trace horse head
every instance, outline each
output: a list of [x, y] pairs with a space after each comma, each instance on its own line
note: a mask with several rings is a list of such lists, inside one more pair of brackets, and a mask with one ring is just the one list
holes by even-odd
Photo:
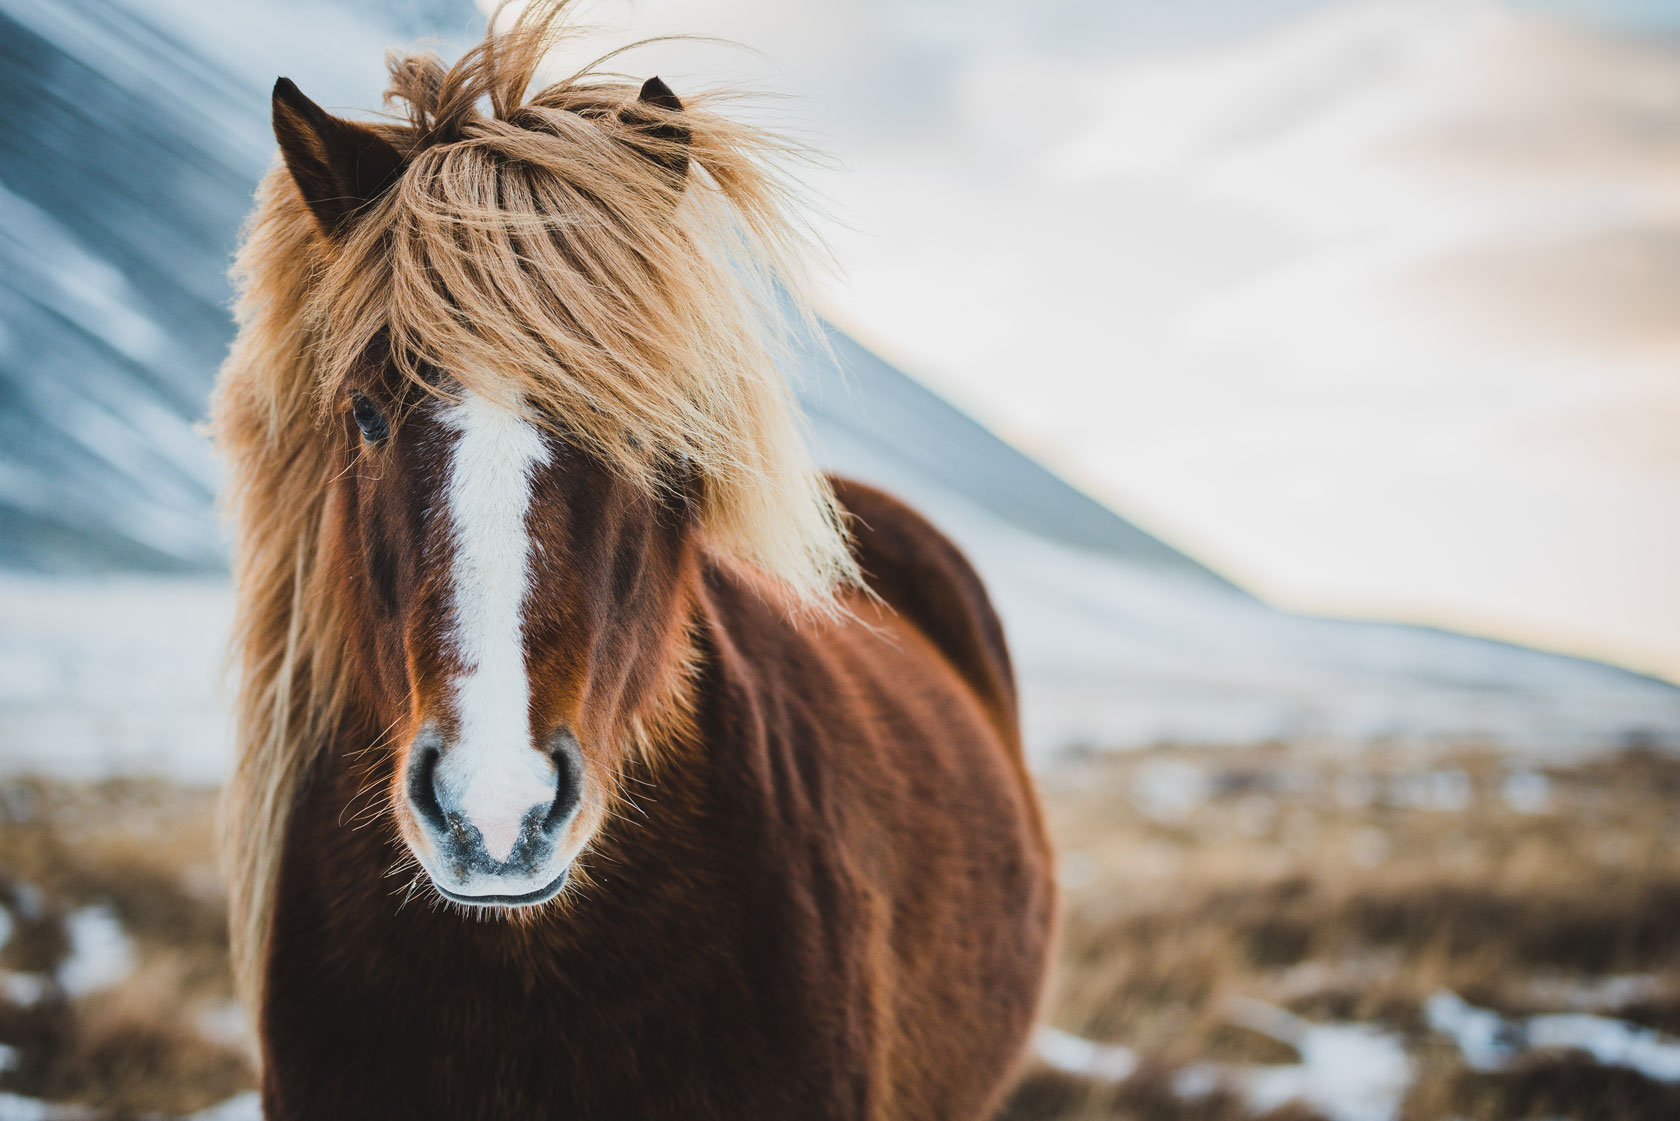
[[[440, 366], [423, 325], [401, 344], [387, 328], [374, 337], [324, 403], [340, 464], [323, 533], [341, 579], [358, 677], [394, 755], [387, 799], [402, 841], [445, 899], [472, 906], [541, 904], [561, 891], [572, 865], [620, 797], [620, 774], [642, 726], [667, 708], [687, 642], [684, 592], [692, 557], [699, 484], [678, 453], [664, 456], [656, 486], [638, 485], [608, 463], [590, 441], [496, 370]], [[360, 221], [409, 175], [459, 176], [430, 167], [373, 128], [330, 116], [283, 79], [274, 89], [274, 123], [285, 165], [326, 240], [337, 246], [355, 240]], [[656, 77], [619, 114], [627, 137], [664, 146], [640, 148], [672, 182], [683, 176], [681, 104]], [[552, 253], [577, 253], [589, 234], [575, 213], [568, 223], [523, 231], [525, 261], [540, 239]], [[529, 298], [530, 276], [501, 278]], [[459, 282], [448, 295], [457, 307], [473, 300]], [[454, 262], [465, 269], [494, 266], [481, 256]], [[443, 231], [473, 217], [453, 213], [441, 219]], [[503, 156], [481, 166], [506, 171]]]

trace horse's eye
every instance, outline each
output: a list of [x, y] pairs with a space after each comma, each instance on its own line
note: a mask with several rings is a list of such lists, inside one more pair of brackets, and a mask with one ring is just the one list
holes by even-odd
[[361, 431], [363, 438], [370, 443], [381, 443], [389, 434], [389, 426], [384, 416], [369, 397], [355, 392], [352, 396], [352, 414]]

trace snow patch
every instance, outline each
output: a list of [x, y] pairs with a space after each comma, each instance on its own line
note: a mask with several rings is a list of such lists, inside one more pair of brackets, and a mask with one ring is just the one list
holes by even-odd
[[1507, 807], [1516, 812], [1526, 814], [1541, 814], [1549, 811], [1551, 807], [1551, 784], [1547, 776], [1539, 771], [1528, 769], [1520, 769], [1507, 774], [1501, 783], [1500, 795]]
[[1635, 1003], [1665, 999], [1673, 993], [1672, 987], [1656, 974], [1619, 974], [1583, 979], [1564, 977], [1550, 977], [1537, 980], [1529, 986], [1530, 999], [1538, 1004], [1574, 1012], [1609, 1012], [1625, 1008]]
[[1211, 777], [1199, 767], [1182, 760], [1157, 760], [1140, 766], [1131, 781], [1131, 799], [1138, 810], [1153, 820], [1166, 824], [1182, 823], [1214, 793]]
[[1657, 1082], [1680, 1083], [1680, 1039], [1619, 1019], [1583, 1013], [1547, 1014], [1524, 1018], [1507, 1018], [1494, 1011], [1474, 1007], [1449, 990], [1434, 994], [1425, 1004], [1426, 1021], [1432, 1029], [1453, 1039], [1470, 1066], [1483, 1072], [1505, 1069], [1517, 1056], [1536, 1051], [1581, 1051], [1602, 1065], [1631, 1069]]
[[24, 973], [0, 972], [0, 998], [13, 1005], [20, 1007], [29, 1007], [38, 1003], [46, 994], [50, 980], [42, 974]]
[[1352, 1023], [1312, 1023], [1269, 1004], [1246, 998], [1233, 998], [1227, 1007], [1230, 1021], [1295, 1048], [1303, 1060], [1297, 1064], [1244, 1065], [1228, 1064], [1197, 1064], [1180, 1071], [1176, 1085], [1185, 1096], [1202, 1096], [1223, 1085], [1238, 1091], [1256, 1113], [1268, 1113], [1294, 1101], [1310, 1106], [1332, 1121], [1393, 1121], [1412, 1079], [1412, 1067], [1399, 1034], [1371, 1025]]
[[257, 1091], [247, 1091], [193, 1115], [186, 1121], [262, 1121], [261, 1097]]
[[[1333, 1121], [1394, 1121], [1412, 1079], [1412, 1069], [1400, 1035], [1374, 1026], [1354, 1023], [1315, 1024], [1261, 1001], [1239, 998], [1229, 1002], [1229, 1021], [1290, 1045], [1302, 1056], [1299, 1064], [1193, 1064], [1177, 1072], [1173, 1090], [1184, 1098], [1201, 1098], [1223, 1088], [1238, 1092], [1256, 1113], [1267, 1113], [1293, 1101], [1309, 1106]], [[1035, 1049], [1040, 1059], [1058, 1071], [1102, 1082], [1124, 1082], [1139, 1068], [1138, 1053], [1124, 1046], [1098, 1043], [1045, 1025], [1035, 1035]]]
[[86, 1112], [76, 1107], [70, 1107], [0, 1091], [0, 1121], [59, 1121], [72, 1118], [86, 1118]]
[[249, 1018], [241, 1005], [232, 999], [213, 1003], [201, 1009], [195, 1021], [198, 1031], [207, 1041], [236, 1050], [250, 1052], [254, 1050]]
[[65, 928], [70, 944], [70, 953], [56, 971], [60, 985], [71, 997], [79, 997], [117, 984], [132, 973], [136, 965], [136, 951], [114, 912], [105, 904], [93, 904], [74, 911], [65, 919]]
[[1045, 1024], [1035, 1034], [1034, 1045], [1039, 1058], [1054, 1069], [1077, 1076], [1103, 1082], [1121, 1082], [1131, 1077], [1139, 1065], [1137, 1052], [1123, 1046], [1099, 1043]]

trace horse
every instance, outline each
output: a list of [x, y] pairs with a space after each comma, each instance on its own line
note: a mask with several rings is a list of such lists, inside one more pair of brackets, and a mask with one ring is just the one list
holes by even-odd
[[227, 469], [237, 595], [238, 760], [223, 803], [235, 979], [256, 1023], [267, 1121], [470, 1119], [984, 1119], [1007, 1092], [1037, 1016], [1055, 921], [1050, 849], [1023, 756], [1014, 683], [1003, 631], [974, 568], [928, 521], [885, 493], [817, 470], [777, 361], [785, 299], [808, 248], [782, 142], [652, 78], [640, 84], [592, 67], [536, 89], [537, 66], [571, 29], [562, 3], [537, 6], [448, 66], [431, 54], [394, 58], [385, 119], [332, 116], [282, 78], [271, 101], [279, 158], [262, 183], [235, 262], [237, 335], [218, 377], [210, 423]]

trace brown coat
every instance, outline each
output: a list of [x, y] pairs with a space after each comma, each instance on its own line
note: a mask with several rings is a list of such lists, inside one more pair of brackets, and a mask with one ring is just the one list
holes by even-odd
[[628, 777], [642, 812], [613, 818], [597, 839], [590, 886], [569, 907], [541, 909], [536, 919], [478, 921], [401, 894], [398, 842], [383, 829], [357, 827], [343, 811], [369, 780], [344, 745], [368, 743], [378, 729], [346, 726], [341, 744], [323, 754], [287, 826], [269, 942], [262, 1019], [268, 1121], [576, 1118], [767, 1121], [981, 1119], [994, 1107], [1032, 1029], [1050, 944], [1054, 896], [1050, 855], [1020, 748], [1013, 681], [999, 623], [975, 574], [952, 544], [902, 504], [860, 484], [835, 484], [854, 521], [858, 557], [880, 604], [857, 597], [852, 619], [796, 622], [731, 568], [708, 563], [697, 594], [696, 738]]

